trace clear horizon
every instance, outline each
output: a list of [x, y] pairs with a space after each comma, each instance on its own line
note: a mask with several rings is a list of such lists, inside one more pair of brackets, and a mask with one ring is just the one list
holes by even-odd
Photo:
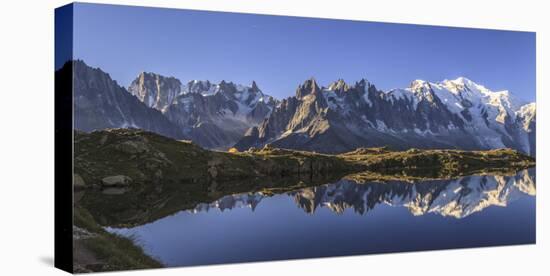
[[535, 69], [535, 33], [371, 22], [215, 12], [77, 3], [74, 10], [74, 58], [81, 59], [91, 66], [100, 68], [125, 88], [143, 71], [176, 77], [183, 83], [195, 79], [216, 82], [223, 80], [249, 85], [255, 80], [263, 92], [279, 99], [294, 95], [297, 86], [313, 76], [323, 86], [340, 78], [349, 83], [365, 78], [382, 90], [407, 87], [415, 78], [433, 82], [466, 77], [494, 91], [508, 90], [518, 98], [530, 102], [535, 101]]

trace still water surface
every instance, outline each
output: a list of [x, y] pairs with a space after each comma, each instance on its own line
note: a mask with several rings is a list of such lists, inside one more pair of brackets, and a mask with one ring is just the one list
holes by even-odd
[[535, 168], [518, 172], [515, 176], [470, 176], [452, 180], [425, 181], [412, 183], [403, 181], [358, 183], [348, 180], [341, 180], [335, 183], [274, 195], [264, 195], [260, 193], [249, 193], [224, 196], [214, 202], [198, 204], [194, 209], [181, 211], [175, 214], [141, 226], [125, 229], [107, 228], [112, 232], [127, 236], [134, 236], [147, 253], [168, 266], [198, 265], [224, 263], [351, 255], [486, 246], [535, 243]]

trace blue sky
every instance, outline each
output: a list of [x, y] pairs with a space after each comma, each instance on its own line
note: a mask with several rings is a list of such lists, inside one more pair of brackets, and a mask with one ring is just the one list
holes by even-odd
[[219, 83], [222, 79], [249, 85], [254, 79], [263, 91], [278, 98], [294, 95], [297, 85], [314, 76], [323, 86], [339, 78], [352, 83], [364, 77], [383, 90], [399, 87], [406, 87], [415, 79], [437, 81], [465, 76], [493, 90], [507, 89], [520, 99], [535, 101], [535, 33], [365, 22], [226, 13], [107, 5], [77, 4], [74, 11], [74, 55], [92, 66], [101, 68], [120, 84], [126, 87], [142, 70], [179, 78], [184, 83], [192, 79], [209, 80]]

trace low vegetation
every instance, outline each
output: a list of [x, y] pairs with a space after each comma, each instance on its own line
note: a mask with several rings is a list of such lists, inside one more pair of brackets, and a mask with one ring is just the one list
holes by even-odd
[[76, 273], [103, 271], [110, 271], [134, 269], [159, 268], [163, 266], [161, 263], [147, 255], [143, 251], [136, 243], [135, 239], [123, 237], [106, 231], [100, 226], [95, 221], [91, 214], [85, 209], [81, 207], [76, 207], [74, 213], [74, 230], [75, 234], [73, 234], [75, 252], [74, 259], [74, 269]]
[[517, 170], [535, 165], [535, 160], [531, 157], [522, 154], [512, 149], [501, 149], [482, 151], [440, 150], [428, 150], [410, 149], [406, 151], [393, 151], [381, 148], [374, 149], [359, 149], [350, 153], [342, 154], [343, 158], [351, 162], [359, 163], [365, 165], [365, 171], [369, 171], [375, 173], [392, 173], [398, 171], [408, 172], [412, 174], [424, 174], [432, 172], [442, 176], [457, 176], [480, 173], [487, 170], [504, 168], [508, 170], [513, 169]]

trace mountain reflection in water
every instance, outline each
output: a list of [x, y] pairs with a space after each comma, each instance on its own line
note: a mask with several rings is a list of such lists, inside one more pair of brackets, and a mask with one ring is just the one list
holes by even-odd
[[[452, 180], [434, 180], [411, 183], [404, 181], [357, 183], [351, 180], [343, 179], [335, 183], [288, 192], [286, 194], [294, 199], [296, 205], [307, 213], [313, 214], [317, 209], [325, 207], [339, 214], [343, 213], [347, 208], [363, 216], [380, 204], [407, 208], [415, 216], [431, 213], [458, 218], [463, 218], [491, 206], [505, 206], [523, 194], [535, 196], [536, 190], [534, 168], [518, 172], [515, 176], [486, 175], [480, 176], [475, 175]], [[271, 195], [265, 195], [261, 192], [227, 195], [211, 203], [201, 203], [189, 212], [193, 213], [206, 212], [212, 209], [218, 209], [222, 211], [238, 208], [247, 207], [254, 211], [261, 201]]]
[[451, 180], [436, 180], [412, 182], [400, 181], [358, 183], [345, 178], [332, 184], [287, 190], [276, 193], [271, 190], [223, 196], [212, 202], [199, 204], [192, 208], [131, 228], [106, 228], [111, 232], [136, 238], [146, 253], [156, 258], [167, 266], [197, 265], [337, 256], [442, 249], [505, 245], [529, 244], [536, 242], [536, 199], [535, 168], [508, 175], [469, 176]]

